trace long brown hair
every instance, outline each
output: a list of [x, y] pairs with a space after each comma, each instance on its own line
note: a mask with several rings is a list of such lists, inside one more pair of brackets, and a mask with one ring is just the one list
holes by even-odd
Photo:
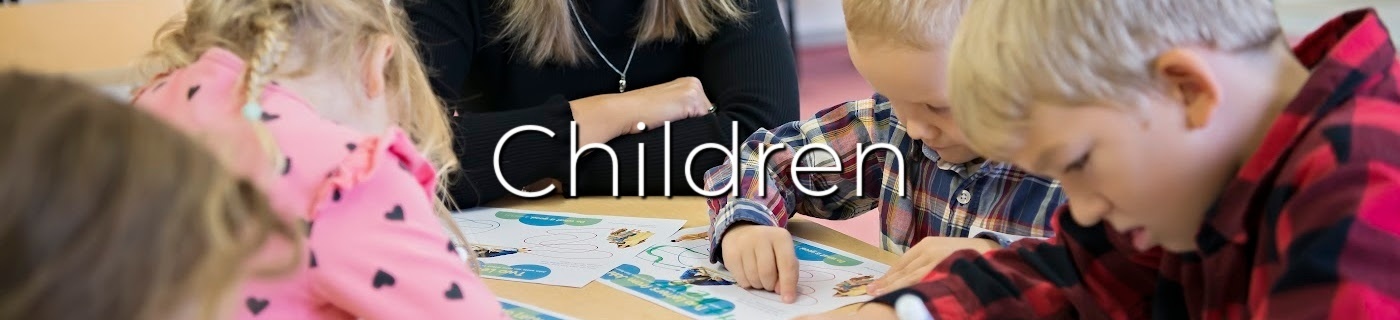
[[[568, 66], [577, 65], [592, 59], [570, 11], [571, 0], [509, 0], [501, 2], [503, 12], [501, 30], [497, 38], [511, 42], [515, 50], [535, 66], [551, 63]], [[706, 41], [725, 23], [743, 20], [748, 13], [743, 10], [737, 0], [646, 0], [643, 6], [643, 12], [633, 31], [639, 44], [677, 39], [683, 36], [688, 36], [699, 41]]]
[[0, 117], [0, 185], [0, 256], [6, 257], [0, 268], [0, 319], [137, 319], [171, 317], [178, 313], [206, 318], [215, 317], [234, 286], [250, 268], [277, 273], [299, 265], [295, 255], [282, 266], [252, 266], [247, 263], [262, 244], [275, 238], [299, 244], [297, 230], [282, 222], [251, 183], [230, 173], [203, 146], [153, 117], [71, 82], [14, 73], [0, 74], [0, 98], [4, 115]]
[[[439, 199], [451, 199], [446, 195], [447, 177], [458, 169], [459, 164], [451, 145], [452, 139], [447, 113], [432, 90], [415, 48], [415, 43], [401, 7], [390, 0], [190, 0], [183, 16], [172, 21], [156, 35], [154, 50], [147, 61], [152, 73], [186, 66], [212, 47], [227, 49], [247, 61], [249, 68], [245, 81], [247, 99], [256, 99], [271, 76], [297, 77], [322, 68], [343, 72], [342, 76], [352, 78], [361, 73], [359, 62], [369, 43], [383, 34], [392, 37], [394, 54], [386, 68], [390, 113], [397, 125], [403, 128], [437, 171], [436, 193]], [[457, 241], [465, 245], [467, 240], [450, 217], [446, 200], [437, 202], [436, 212], [443, 224], [448, 226]], [[303, 63], [297, 66], [280, 66], [283, 53], [298, 55]]]

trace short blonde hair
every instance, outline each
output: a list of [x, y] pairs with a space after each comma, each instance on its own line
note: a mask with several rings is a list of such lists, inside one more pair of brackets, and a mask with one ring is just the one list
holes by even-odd
[[955, 118], [975, 150], [991, 157], [1005, 156], [1021, 146], [1018, 131], [1023, 130], [1033, 103], [1075, 106], [1097, 104], [1135, 106], [1159, 93], [1162, 85], [1152, 69], [1155, 58], [1173, 47], [1200, 46], [1226, 51], [1249, 51], [1284, 45], [1277, 18], [1270, 0], [977, 0], [968, 8], [966, 21], [954, 40], [949, 69], [951, 102]]
[[971, 0], [844, 0], [843, 7], [847, 31], [852, 41], [858, 44], [877, 44], [892, 45], [922, 50], [945, 49], [950, 45], [965, 9]]

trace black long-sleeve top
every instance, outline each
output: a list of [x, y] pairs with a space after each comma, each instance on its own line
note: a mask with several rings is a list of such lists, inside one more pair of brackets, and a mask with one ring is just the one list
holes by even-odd
[[[601, 94], [617, 93], [619, 76], [587, 47], [594, 61], [573, 68], [549, 64], [542, 67], [532, 66], [505, 41], [496, 41], [502, 12], [500, 2], [521, 0], [410, 0], [406, 7], [436, 92], [453, 114], [454, 146], [464, 171], [452, 180], [451, 195], [460, 207], [473, 207], [509, 194], [494, 174], [492, 156], [498, 141], [511, 129], [525, 125], [539, 125], [556, 133], [554, 138], [533, 131], [513, 136], [502, 150], [500, 165], [503, 177], [516, 189], [545, 178], [554, 178], [569, 186], [569, 122], [573, 120], [568, 101]], [[737, 122], [740, 140], [760, 128], [769, 128], [797, 119], [799, 110], [795, 62], [774, 0], [739, 0], [749, 13], [744, 21], [724, 25], [704, 43], [688, 38], [638, 46], [627, 77], [629, 91], [687, 76], [698, 77], [716, 110], [712, 114], [671, 123], [671, 190], [674, 195], [695, 194], [685, 180], [684, 160], [696, 146], [707, 143], [731, 144], [731, 122]], [[643, 0], [583, 0], [577, 6], [583, 22], [596, 44], [618, 68], [622, 69], [634, 40], [632, 29], [641, 14]], [[663, 130], [657, 129], [619, 137], [608, 143], [619, 156], [619, 192], [623, 195], [637, 195], [638, 143], [645, 143], [645, 194], [663, 195]], [[611, 160], [603, 152], [588, 152], [578, 161], [578, 195], [605, 195], [611, 193]], [[704, 171], [726, 160], [721, 152], [706, 151], [697, 156], [689, 172], [699, 184]]]

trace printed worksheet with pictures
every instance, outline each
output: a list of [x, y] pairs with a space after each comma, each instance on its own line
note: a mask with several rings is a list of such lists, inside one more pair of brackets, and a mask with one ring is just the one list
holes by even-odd
[[866, 295], [865, 286], [889, 270], [889, 266], [800, 238], [794, 240], [795, 252], [799, 261], [798, 290], [800, 294], [795, 303], [783, 304], [779, 295], [761, 290], [745, 290], [736, 285], [731, 275], [720, 265], [710, 263], [708, 227], [683, 229], [659, 244], [651, 246], [631, 257], [629, 261], [607, 273], [600, 281], [609, 286], [647, 300], [694, 319], [787, 319], [802, 315], [829, 311], [850, 304], [868, 301], [871, 297]]
[[455, 213], [452, 216], [471, 244], [469, 248], [457, 248], [465, 254], [474, 254], [478, 259], [482, 276], [487, 278], [573, 287], [581, 287], [620, 265], [646, 248], [667, 241], [666, 236], [672, 234], [684, 225], [684, 220], [638, 218], [520, 210], [484, 207]]
[[504, 312], [509, 319], [516, 320], [575, 320], [575, 318], [570, 317], [535, 306], [503, 298], [497, 298], [502, 306]]

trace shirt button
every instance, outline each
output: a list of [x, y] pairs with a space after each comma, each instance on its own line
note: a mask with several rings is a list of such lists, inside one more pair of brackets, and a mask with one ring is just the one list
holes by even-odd
[[962, 205], [966, 205], [970, 202], [972, 195], [969, 190], [962, 190], [959, 194], [957, 198], [958, 203]]

